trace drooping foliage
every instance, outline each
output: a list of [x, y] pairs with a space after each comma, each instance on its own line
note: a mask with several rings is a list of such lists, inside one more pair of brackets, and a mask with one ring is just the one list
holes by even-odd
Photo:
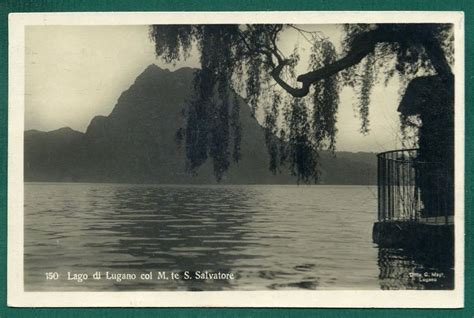
[[[199, 51], [201, 68], [195, 74], [193, 96], [186, 110], [187, 120], [186, 127], [179, 131], [180, 139], [185, 140], [188, 171], [194, 172], [208, 159], [212, 160], [216, 179], [221, 180], [232, 160], [240, 160], [241, 127], [239, 121], [239, 112], [242, 102], [238, 95], [242, 96], [265, 129], [265, 139], [270, 156], [269, 169], [276, 174], [286, 163], [300, 182], [318, 181], [318, 164], [319, 152], [326, 149], [335, 152], [339, 95], [342, 86], [352, 86], [357, 94], [356, 106], [361, 122], [361, 133], [369, 133], [369, 110], [371, 90], [381, 78], [387, 83], [395, 75], [405, 86], [413, 77], [446, 71], [446, 65], [452, 62], [452, 30], [450, 25], [438, 24], [353, 24], [341, 26], [345, 35], [342, 52], [338, 52], [329, 39], [320, 33], [291, 25], [155, 25], [150, 28], [150, 36], [155, 44], [156, 55], [168, 63], [175, 63], [190, 56], [192, 50]], [[284, 53], [280, 48], [282, 38], [288, 32], [293, 32], [306, 41], [310, 48], [307, 73], [297, 76], [296, 71], [301, 51], [297, 45], [292, 53]], [[402, 128], [412, 127], [416, 119], [402, 118]]]
[[[445, 59], [450, 66], [454, 63], [454, 33], [450, 24], [345, 24], [344, 29], [345, 37], [343, 41], [344, 54], [348, 54], [353, 47], [355, 41], [361, 37], [372, 32], [380, 31], [388, 34], [386, 41], [378, 41], [372, 52], [366, 55], [360, 63], [345, 69], [341, 72], [343, 84], [356, 88], [358, 92], [356, 109], [358, 109], [361, 120], [361, 133], [369, 133], [369, 109], [371, 88], [382, 79], [385, 85], [396, 76], [400, 83], [399, 97], [402, 97], [409, 82], [417, 77], [436, 74], [438, 72], [433, 65], [433, 62], [440, 63], [439, 59]], [[405, 142], [416, 144], [416, 130], [420, 123], [416, 116], [408, 117], [400, 114], [401, 132]], [[443, 52], [443, 56], [436, 56], [433, 51], [432, 45], [438, 45]]]

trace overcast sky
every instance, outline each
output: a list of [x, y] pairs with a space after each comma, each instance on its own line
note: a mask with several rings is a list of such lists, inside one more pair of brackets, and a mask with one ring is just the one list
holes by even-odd
[[[156, 59], [154, 55], [153, 45], [148, 38], [148, 26], [31, 26], [26, 28], [25, 95], [25, 129], [34, 129], [48, 131], [67, 126], [79, 131], [84, 132], [93, 117], [97, 115], [108, 115], [112, 110], [120, 94], [130, 86], [138, 75], [149, 65], [154, 63], [163, 68], [175, 69], [185, 66], [198, 67], [196, 53], [187, 61], [174, 67]], [[396, 111], [399, 100], [398, 92], [399, 86], [396, 77], [386, 88], [383, 84], [374, 86], [370, 108], [370, 133], [365, 136], [359, 133], [360, 124], [353, 106], [355, 95], [351, 89], [346, 88], [342, 90], [338, 116], [337, 150], [356, 151], [383, 151], [400, 147], [398, 115]], [[339, 26], [331, 25], [305, 27], [321, 31], [329, 37], [339, 51], [342, 33]], [[295, 32], [289, 32], [283, 37], [284, 49], [290, 51], [298, 42], [303, 58], [307, 41]], [[302, 58], [300, 70], [305, 72], [307, 65]]]

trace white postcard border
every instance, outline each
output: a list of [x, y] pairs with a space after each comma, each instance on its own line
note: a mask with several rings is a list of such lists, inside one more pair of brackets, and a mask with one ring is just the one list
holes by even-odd
[[[297, 11], [293, 12], [94, 12], [68, 13], [10, 13], [9, 18], [9, 63], [8, 140], [8, 207], [7, 300], [9, 306], [20, 307], [378, 307], [401, 308], [459, 308], [464, 306], [464, 16], [463, 12], [383, 11], [338, 12], [334, 11]], [[26, 25], [118, 25], [185, 24], [256, 23], [296, 23], [300, 24], [363, 23], [453, 23], [455, 27], [455, 142], [455, 289], [448, 291], [377, 291], [355, 290], [277, 291], [158, 292], [25, 292], [23, 272], [24, 221], [23, 216], [23, 191], [24, 187], [23, 168], [24, 97], [25, 37], [24, 30]]]

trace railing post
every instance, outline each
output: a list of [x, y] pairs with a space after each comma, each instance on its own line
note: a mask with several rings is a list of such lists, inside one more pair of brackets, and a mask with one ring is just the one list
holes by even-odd
[[381, 159], [380, 155], [377, 155], [377, 194], [378, 206], [377, 217], [378, 221], [381, 221], [381, 215], [382, 211], [381, 206], [382, 201], [381, 194]]
[[441, 222], [444, 217], [444, 223], [448, 224], [453, 209], [451, 205], [452, 199], [452, 184], [448, 170], [442, 164], [420, 161], [418, 154], [418, 149], [405, 149], [407, 150], [390, 151], [378, 154], [377, 157], [377, 181], [378, 209], [377, 216], [379, 221], [406, 220], [417, 221], [422, 209], [426, 210], [425, 216], [434, 218], [430, 221]]

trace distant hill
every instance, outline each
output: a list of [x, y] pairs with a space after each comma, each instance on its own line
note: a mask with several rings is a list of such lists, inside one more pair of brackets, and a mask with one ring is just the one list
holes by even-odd
[[[85, 133], [78, 132], [67, 127], [48, 132], [33, 130], [25, 131], [25, 181], [111, 182], [128, 183], [216, 183], [210, 162], [205, 163], [194, 177], [185, 173], [185, 160], [184, 149], [176, 144], [175, 137], [177, 129], [184, 126], [182, 110], [190, 96], [194, 69], [183, 68], [173, 72], [161, 69], [155, 65], [150, 65], [136, 79], [132, 86], [122, 93], [109, 116], [97, 116], [92, 119]], [[266, 150], [263, 129], [251, 115], [249, 107], [241, 100], [241, 116], [242, 133], [241, 152], [242, 158], [239, 163], [232, 163], [221, 183], [250, 184], [267, 184], [296, 183], [296, 179], [286, 171], [274, 176], [268, 169], [269, 156]], [[326, 153], [321, 153], [321, 184], [376, 184], [376, 158], [374, 153], [360, 153], [336, 152], [336, 156]]]

